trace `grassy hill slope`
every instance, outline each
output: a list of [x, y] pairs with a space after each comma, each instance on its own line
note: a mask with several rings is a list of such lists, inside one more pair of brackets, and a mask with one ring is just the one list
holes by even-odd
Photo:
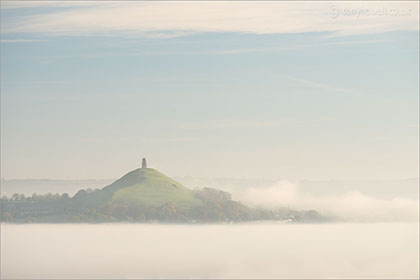
[[159, 206], [169, 202], [174, 205], [188, 208], [202, 205], [201, 201], [195, 197], [193, 191], [187, 188], [181, 184], [173, 180], [154, 169], [148, 168], [144, 168], [140, 169], [137, 169], [127, 174], [113, 184], [106, 188], [117, 189], [112, 198], [112, 201], [117, 202], [125, 202], [144, 205], [142, 206]]
[[145, 207], [155, 207], [170, 203], [176, 206], [186, 208], [190, 208], [203, 205], [201, 201], [195, 197], [193, 191], [166, 176], [154, 169], [148, 168], [139, 168], [128, 173], [113, 183], [96, 192], [85, 194], [79, 194], [80, 198], [77, 199], [78, 203], [86, 207], [102, 207], [111, 202], [120, 204], [123, 203]]

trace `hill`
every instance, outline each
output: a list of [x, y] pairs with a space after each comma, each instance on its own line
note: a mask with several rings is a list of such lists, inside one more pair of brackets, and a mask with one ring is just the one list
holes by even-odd
[[232, 222], [266, 220], [280, 220], [310, 222], [316, 221], [320, 222], [329, 220], [321, 216], [315, 211], [294, 211], [290, 209], [284, 209], [273, 212], [268, 210], [250, 208], [237, 201], [232, 200], [231, 195], [226, 192], [211, 188], [204, 188], [194, 191], [177, 182], [154, 169], [144, 167], [129, 172], [111, 184], [96, 190], [87, 189], [78, 191], [71, 199], [68, 194], [58, 194], [34, 195], [30, 197], [14, 194], [9, 200], [6, 196], [1, 198], [1, 211], [0, 220], [12, 222], [45, 222], [50, 223], [61, 222], [87, 222], [91, 223], [104, 222], [156, 222], [175, 223], [216, 222]]
[[109, 203], [126, 204], [133, 206], [150, 207], [158, 207], [163, 205], [169, 203], [177, 207], [190, 208], [201, 206], [202, 202], [195, 196], [193, 191], [152, 168], [139, 168], [128, 173], [113, 183], [95, 192], [87, 193], [83, 190], [79, 191], [75, 196], [75, 202], [81, 206], [90, 207], [99, 207], [104, 206]]
[[189, 208], [202, 205], [201, 201], [195, 197], [193, 191], [155, 170], [150, 168], [140, 168], [142, 169], [137, 169], [127, 174], [109, 186], [104, 188], [104, 191], [109, 190], [116, 190], [112, 198], [113, 202], [125, 202], [143, 205], [146, 206], [160, 206], [169, 202], [175, 205]]

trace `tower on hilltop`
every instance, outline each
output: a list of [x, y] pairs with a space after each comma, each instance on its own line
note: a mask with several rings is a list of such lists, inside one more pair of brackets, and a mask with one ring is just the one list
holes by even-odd
[[142, 168], [147, 168], [147, 165], [146, 158], [142, 158]]

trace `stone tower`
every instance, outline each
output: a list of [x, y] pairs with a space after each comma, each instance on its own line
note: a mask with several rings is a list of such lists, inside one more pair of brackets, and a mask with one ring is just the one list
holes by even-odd
[[147, 165], [146, 158], [142, 158], [142, 168], [147, 168]]

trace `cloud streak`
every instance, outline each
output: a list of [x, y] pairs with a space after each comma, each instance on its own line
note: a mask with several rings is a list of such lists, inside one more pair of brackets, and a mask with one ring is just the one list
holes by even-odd
[[[188, 35], [192, 32], [233, 32], [263, 34], [285, 33], [330, 32], [336, 35], [367, 34], [399, 30], [418, 30], [418, 2], [373, 2], [369, 3], [347, 2], [334, 3], [322, 2], [312, 2], [309, 9], [307, 2], [153, 2], [91, 2], [87, 3], [73, 2], [52, 2], [47, 5], [42, 2], [21, 3], [12, 1], [6, 1], [2, 8], [6, 15], [8, 10], [26, 8], [42, 7], [41, 12], [33, 15], [18, 16], [13, 20], [2, 20], [2, 33], [12, 33], [33, 32], [54, 35], [87, 35], [116, 34], [130, 36], [153, 36], [152, 33], [156, 33], [158, 38], [169, 38]], [[394, 11], [410, 11], [404, 15], [396, 16], [389, 14], [378, 15], [372, 13], [377, 10]], [[354, 11], [354, 15], [343, 13], [337, 15], [337, 11]], [[182, 32], [165, 33], [174, 30]], [[60, 9], [51, 9], [51, 7], [60, 7]], [[367, 10], [371, 13], [360, 13]]]

